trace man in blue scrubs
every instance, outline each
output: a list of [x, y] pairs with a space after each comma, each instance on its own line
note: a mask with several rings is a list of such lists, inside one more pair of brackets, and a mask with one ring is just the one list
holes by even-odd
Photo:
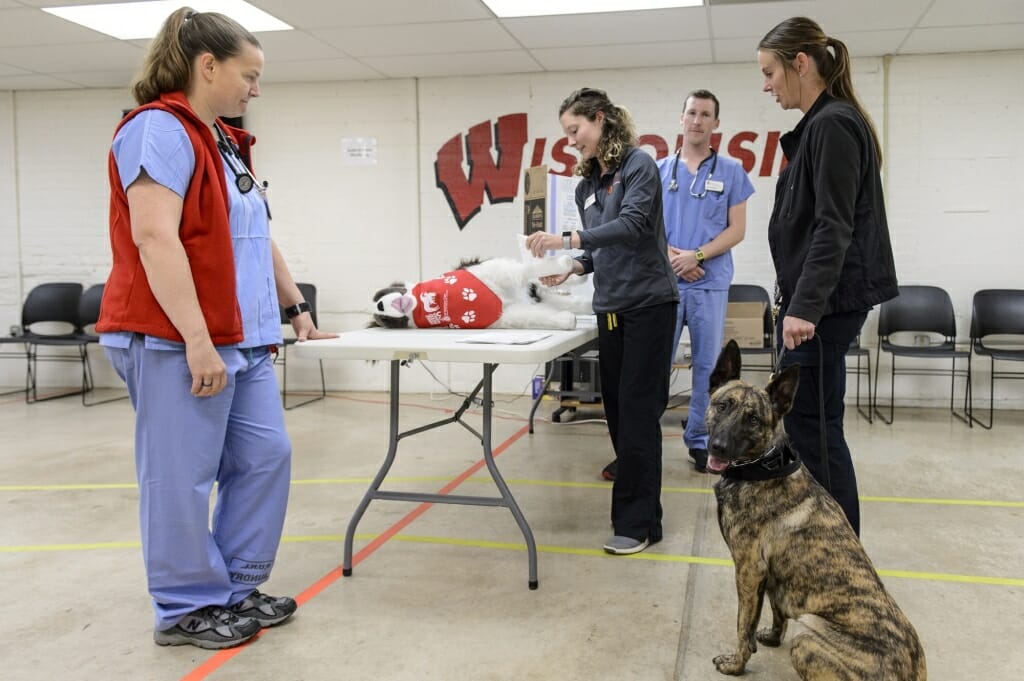
[[709, 144], [712, 134], [719, 127], [719, 103], [715, 95], [706, 90], [696, 90], [688, 94], [681, 117], [684, 139], [682, 146], [675, 153], [658, 162], [663, 189], [664, 213], [670, 263], [677, 277], [680, 296], [673, 347], [677, 348], [683, 325], [689, 329], [692, 361], [692, 387], [689, 411], [683, 439], [697, 472], [706, 472], [707, 434], [704, 415], [709, 400], [708, 382], [722, 345], [729, 289], [733, 276], [731, 249], [744, 238], [746, 223], [746, 201], [755, 191], [743, 167], [734, 160], [721, 157]]

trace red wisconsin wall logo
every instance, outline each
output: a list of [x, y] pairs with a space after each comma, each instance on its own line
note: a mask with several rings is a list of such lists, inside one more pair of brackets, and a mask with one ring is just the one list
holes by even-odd
[[[436, 185], [441, 189], [451, 209], [460, 230], [481, 210], [485, 193], [490, 204], [514, 201], [517, 194], [524, 148], [527, 141], [527, 113], [515, 113], [499, 117], [495, 123], [484, 121], [470, 128], [466, 135], [458, 134], [444, 143], [438, 152], [435, 164]], [[463, 173], [462, 166], [464, 159], [468, 168], [468, 176]], [[492, 145], [495, 153], [492, 157]]]
[[[444, 194], [460, 231], [482, 210], [485, 195], [490, 204], [513, 202], [517, 196], [520, 176], [522, 169], [548, 162], [550, 173], [569, 176], [577, 158], [563, 135], [548, 148], [548, 138], [541, 137], [534, 140], [528, 166], [524, 165], [524, 152], [527, 142], [527, 113], [512, 113], [500, 117], [495, 121], [484, 121], [471, 127], [465, 135], [457, 134], [444, 143], [439, 150], [434, 164], [436, 185]], [[786, 158], [778, 152], [780, 131], [770, 131], [763, 135], [750, 129], [734, 133], [726, 142], [720, 133], [713, 133], [710, 145], [716, 149], [725, 149], [726, 155], [741, 163], [748, 175], [757, 168], [757, 176], [768, 177], [786, 166]], [[656, 134], [641, 134], [638, 141], [641, 147], [650, 147], [656, 159], [664, 158], [682, 145], [682, 135], [678, 135], [672, 148], [666, 139]], [[469, 172], [463, 171], [464, 162]]]

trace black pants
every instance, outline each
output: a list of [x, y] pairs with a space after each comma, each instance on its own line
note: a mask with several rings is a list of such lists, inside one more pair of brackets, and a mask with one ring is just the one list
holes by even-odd
[[603, 402], [612, 444], [617, 458], [617, 470], [612, 492], [611, 516], [615, 534], [641, 540], [660, 541], [662, 537], [662, 509], [660, 499], [662, 476], [662, 437], [660, 419], [667, 405], [670, 376], [666, 369], [671, 359], [676, 310], [674, 302], [616, 313], [598, 315], [600, 366]]
[[[827, 315], [822, 317], [815, 331], [815, 338], [803, 343], [794, 350], [785, 352], [780, 367], [800, 363], [800, 379], [792, 410], [784, 419], [784, 426], [793, 446], [815, 479], [826, 488], [842, 508], [855, 532], [859, 535], [859, 503], [856, 477], [851, 455], [844, 433], [844, 419], [847, 370], [845, 360], [849, 346], [859, 333], [868, 311]], [[823, 399], [826, 434], [827, 468], [822, 459], [820, 433], [819, 400]], [[777, 338], [782, 339], [782, 320], [786, 312], [782, 309], [777, 324]], [[819, 372], [819, 354], [823, 363]]]

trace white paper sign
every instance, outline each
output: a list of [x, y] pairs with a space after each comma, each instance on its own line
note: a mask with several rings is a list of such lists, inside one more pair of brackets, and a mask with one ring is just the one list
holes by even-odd
[[345, 137], [343, 140], [343, 165], [348, 166], [364, 166], [377, 164], [377, 137]]

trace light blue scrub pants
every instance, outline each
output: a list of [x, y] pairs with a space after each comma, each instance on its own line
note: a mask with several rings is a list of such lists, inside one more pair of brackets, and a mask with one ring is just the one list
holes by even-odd
[[[140, 500], [141, 537], [149, 591], [154, 601], [156, 630], [169, 629], [186, 614], [209, 605], [226, 607], [242, 600], [269, 577], [281, 537], [290, 483], [291, 446], [285, 428], [277, 381], [268, 349], [218, 349], [227, 367], [227, 387], [214, 397], [200, 398], [190, 395], [191, 377], [183, 351], [146, 349], [143, 337], [137, 334], [128, 349], [105, 348], [106, 354], [126, 384], [136, 414], [135, 451]], [[209, 503], [214, 481], [219, 487], [210, 529]]]
[[673, 348], [677, 348], [684, 324], [688, 327], [691, 346], [692, 379], [689, 409], [683, 440], [686, 448], [707, 449], [708, 436], [705, 420], [705, 414], [709, 401], [709, 380], [723, 345], [724, 326], [728, 301], [728, 290], [716, 290], [696, 289], [689, 286], [679, 285], [680, 300], [677, 313]]

